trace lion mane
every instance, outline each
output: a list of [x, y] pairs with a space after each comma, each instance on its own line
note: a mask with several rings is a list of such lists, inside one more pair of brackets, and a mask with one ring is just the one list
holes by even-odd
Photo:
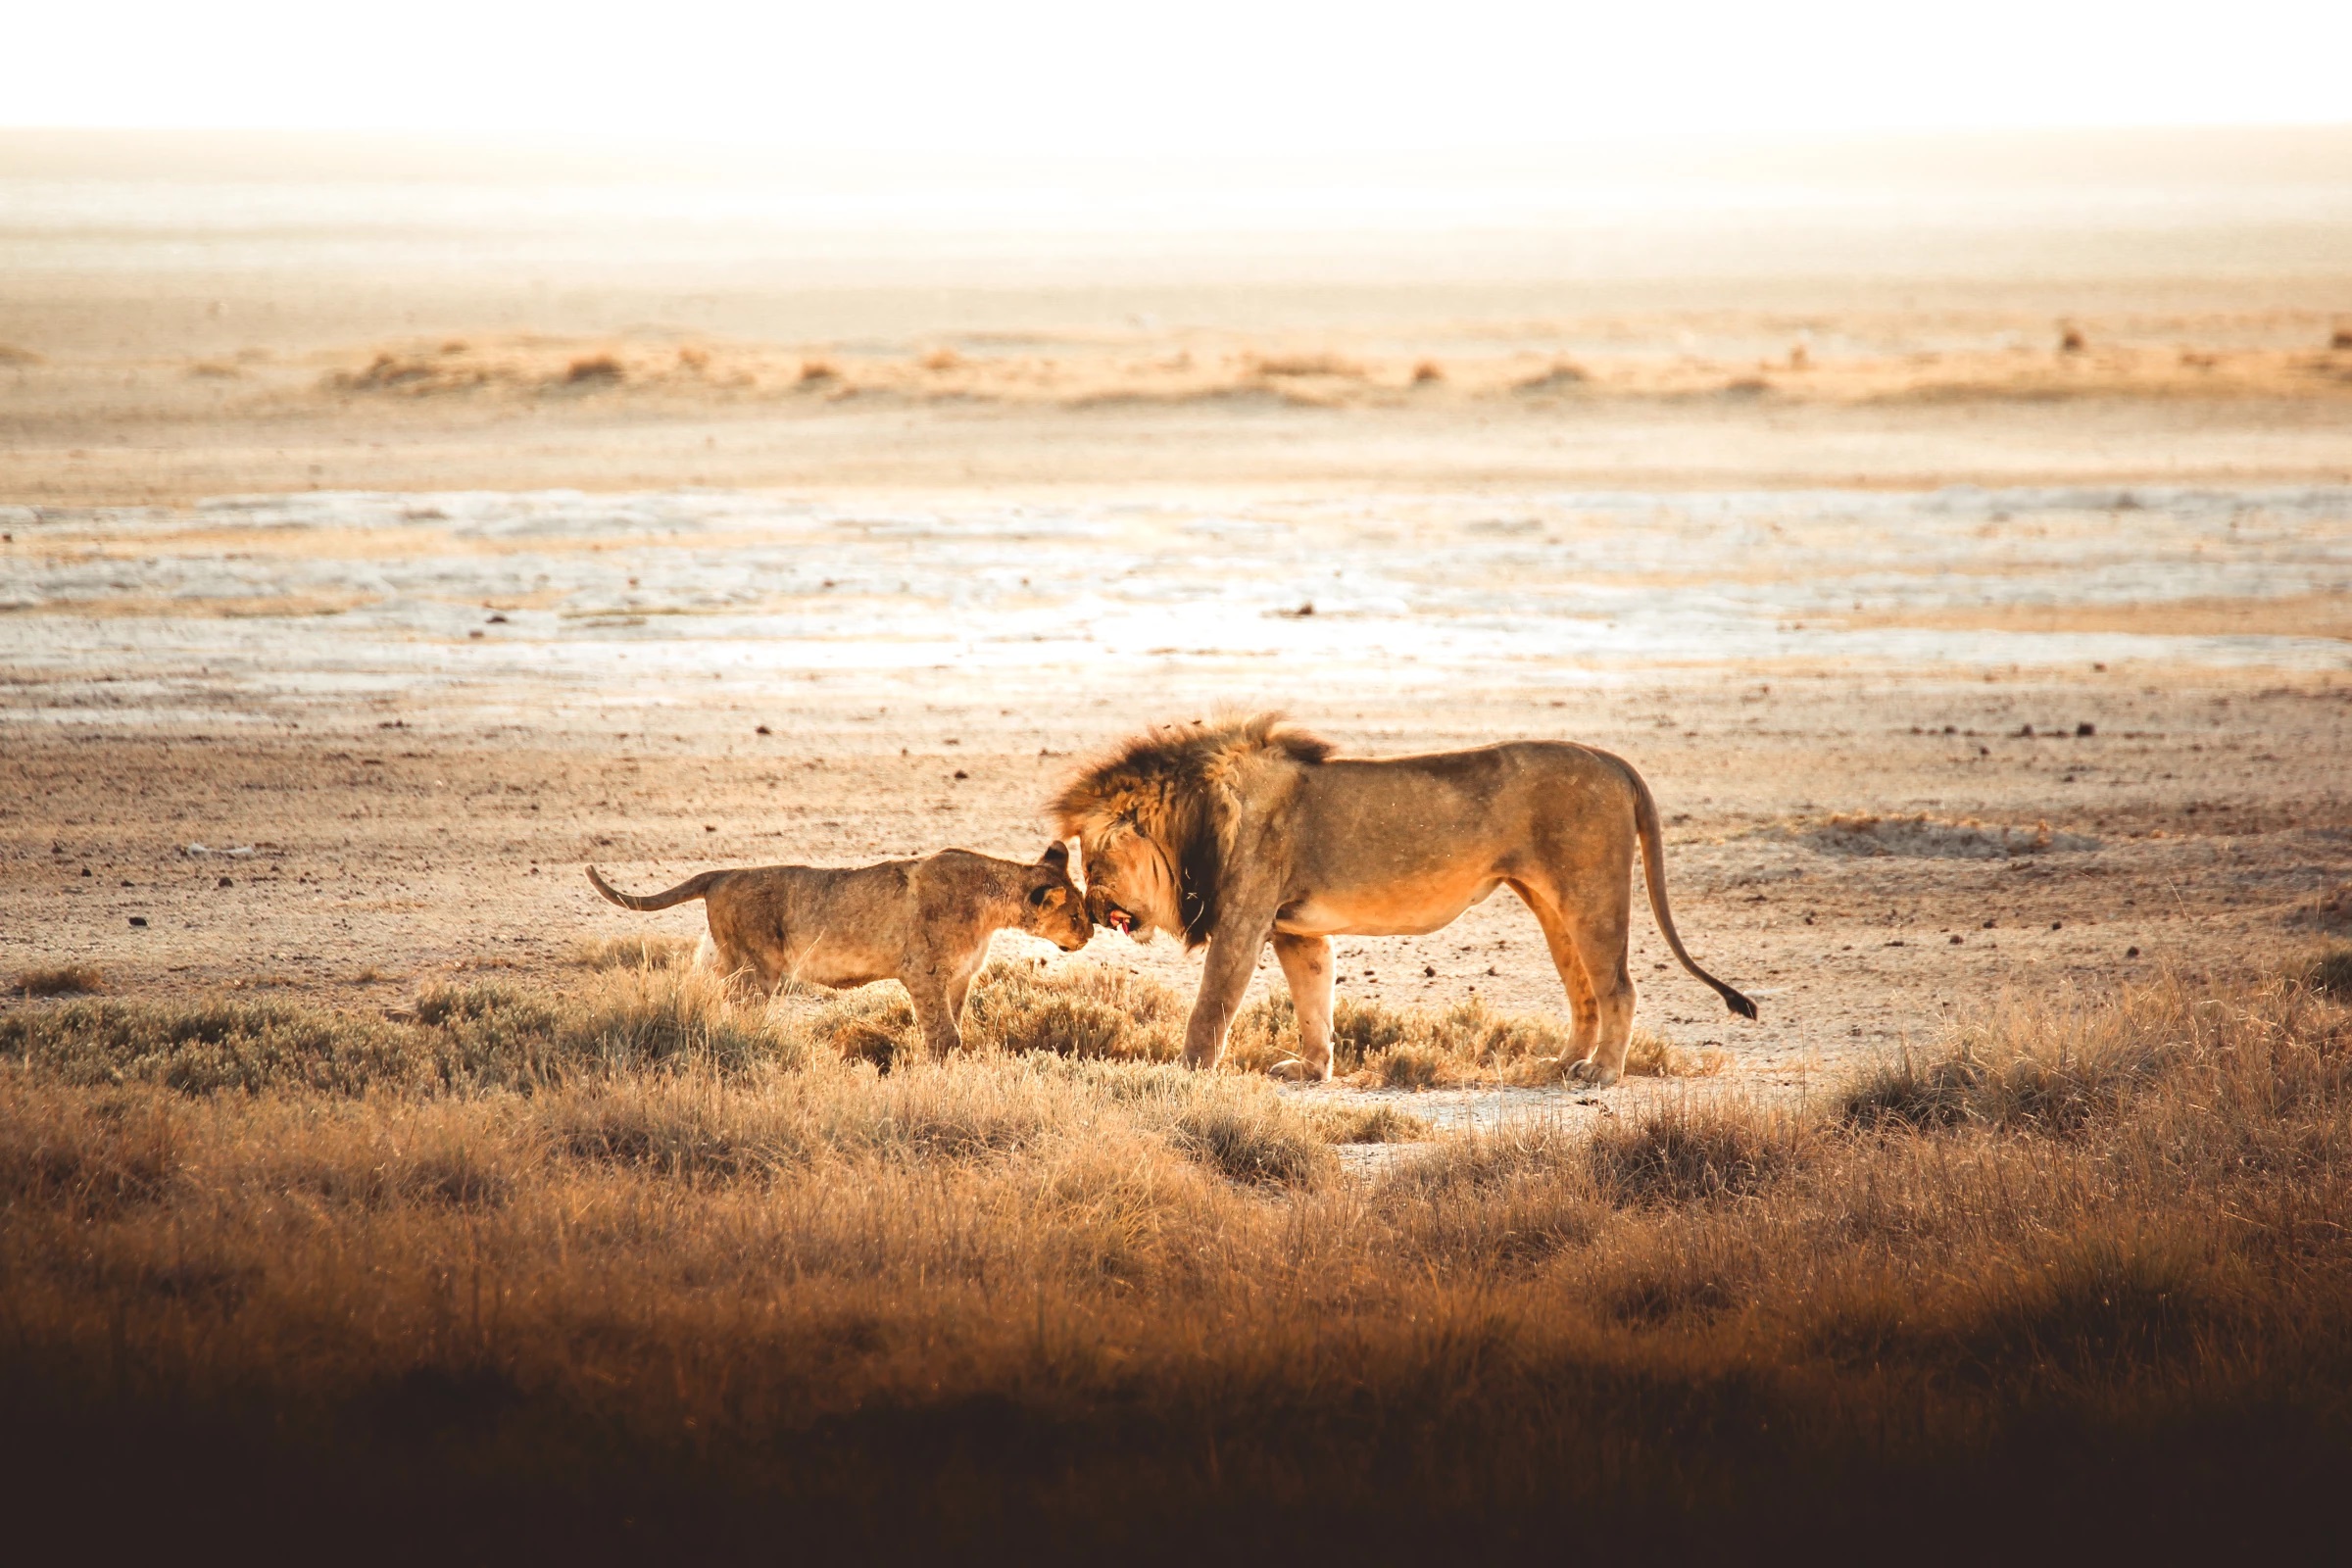
[[1085, 836], [1088, 829], [1120, 818], [1172, 858], [1184, 940], [1189, 949], [1204, 945], [1217, 920], [1223, 869], [1231, 850], [1230, 834], [1239, 804], [1239, 775], [1244, 764], [1255, 758], [1276, 758], [1306, 764], [1319, 764], [1333, 755], [1334, 746], [1271, 713], [1156, 725], [1079, 771], [1048, 805], [1062, 837]]

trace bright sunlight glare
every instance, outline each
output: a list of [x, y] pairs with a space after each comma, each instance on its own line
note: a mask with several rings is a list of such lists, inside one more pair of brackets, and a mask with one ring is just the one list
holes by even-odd
[[729, 140], [765, 146], [921, 152], [1257, 153], [1549, 145], [1597, 135], [2313, 123], [2346, 119], [2352, 9], [2338, 0], [2242, 0], [2227, 7], [2173, 0], [1977, 0], [1977, 4], [1890, 5], [1881, 0], [1675, 0], [1644, 6], [1468, 0], [1452, 5], [1230, 0], [1152, 6], [1024, 0], [989, 5], [924, 0], [854, 5], [694, 0], [669, 5], [427, 0], [400, 6], [321, 6], [307, 0], [90, 0], [20, 10], [4, 29], [13, 70], [0, 120], [20, 126], [300, 128]]

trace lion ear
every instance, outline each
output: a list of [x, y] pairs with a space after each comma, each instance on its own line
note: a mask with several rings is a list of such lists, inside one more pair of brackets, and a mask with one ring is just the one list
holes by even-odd
[[1057, 840], [1051, 843], [1040, 857], [1039, 863], [1066, 875], [1069, 857], [1067, 843]]

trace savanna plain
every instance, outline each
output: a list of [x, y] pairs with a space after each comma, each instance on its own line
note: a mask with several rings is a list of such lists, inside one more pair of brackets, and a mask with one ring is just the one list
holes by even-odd
[[[884, 168], [842, 189], [772, 169], [710, 176], [384, 147], [0, 136], [0, 1482], [21, 1539], [106, 1556], [235, 1540], [253, 1552], [756, 1560], [814, 1556], [1686, 1558], [1696, 1551], [2180, 1556], [2304, 1542], [2352, 1463], [2352, 139], [2285, 133], [1841, 153], [1638, 172], [1662, 206], [1511, 168], [1457, 200], [1449, 172], [1393, 169], [1386, 197], [1307, 223], [1246, 203], [1164, 232], [1067, 170], [1005, 179], [1003, 214]], [[855, 864], [955, 845], [1033, 860], [1053, 790], [1088, 758], [1153, 722], [1275, 709], [1357, 755], [1570, 738], [1627, 757], [1658, 796], [1676, 920], [1697, 958], [1760, 1004], [1732, 1018], [1636, 917], [1637, 1041], [1618, 1086], [1562, 1083], [1568, 1004], [1532, 919], [1503, 894], [1430, 936], [1341, 941], [1336, 1083], [1278, 1083], [1297, 1030], [1269, 961], [1214, 1073], [1176, 1060], [1199, 956], [1101, 931], [1081, 954], [1001, 935], [952, 1059], [927, 1056], [897, 986], [749, 1001], [690, 965], [698, 908], [632, 915], [595, 898], [582, 866], [645, 892], [713, 864]]]

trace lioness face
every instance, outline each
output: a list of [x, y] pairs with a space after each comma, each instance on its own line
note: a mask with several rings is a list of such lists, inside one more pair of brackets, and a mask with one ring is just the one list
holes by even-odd
[[1128, 935], [1141, 945], [1149, 942], [1156, 929], [1179, 930], [1181, 922], [1174, 882], [1160, 849], [1124, 822], [1114, 822], [1096, 836], [1081, 840], [1088, 884], [1086, 901], [1093, 921]]
[[1054, 941], [1064, 952], [1076, 952], [1092, 939], [1095, 921], [1090, 916], [1087, 900], [1068, 875], [1068, 853], [1065, 845], [1057, 842], [1049, 847], [1034, 869], [1024, 895], [1021, 930]]

